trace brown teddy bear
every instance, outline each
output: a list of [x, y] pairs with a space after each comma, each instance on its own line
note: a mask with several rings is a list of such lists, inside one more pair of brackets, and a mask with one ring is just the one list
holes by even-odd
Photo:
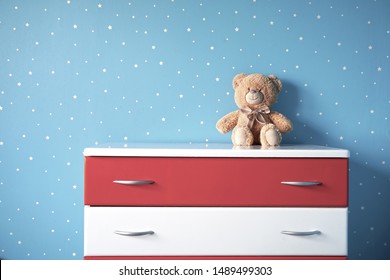
[[277, 101], [277, 94], [281, 91], [282, 85], [281, 81], [273, 75], [267, 76], [260, 74], [237, 74], [233, 80], [233, 87], [235, 91], [234, 98], [239, 110], [234, 111], [224, 116], [217, 122], [216, 127], [221, 133], [226, 133], [233, 129], [231, 138], [234, 145], [239, 146], [247, 146], [260, 144], [263, 146], [278, 146], [282, 139], [281, 133], [286, 133], [292, 131], [292, 125], [291, 121], [281, 114], [270, 110], [271, 105]]

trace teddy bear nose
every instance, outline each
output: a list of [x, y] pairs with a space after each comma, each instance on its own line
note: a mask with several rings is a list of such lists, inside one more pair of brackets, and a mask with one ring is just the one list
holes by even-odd
[[263, 96], [261, 92], [262, 91], [256, 90], [250, 90], [250, 93], [251, 99], [262, 99], [262, 95]]
[[260, 104], [263, 100], [263, 95], [260, 90], [255, 90], [251, 89], [246, 95], [246, 101], [250, 104], [254, 105], [256, 104]]
[[256, 99], [258, 97], [259, 93], [258, 91], [254, 90], [250, 90], [251, 97], [254, 99]]

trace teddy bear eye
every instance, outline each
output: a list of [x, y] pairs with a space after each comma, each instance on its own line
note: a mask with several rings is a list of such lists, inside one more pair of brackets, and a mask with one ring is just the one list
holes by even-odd
[[261, 89], [255, 89], [257, 88], [253, 89], [248, 88], [248, 92], [257, 92], [262, 94], [262, 93]]

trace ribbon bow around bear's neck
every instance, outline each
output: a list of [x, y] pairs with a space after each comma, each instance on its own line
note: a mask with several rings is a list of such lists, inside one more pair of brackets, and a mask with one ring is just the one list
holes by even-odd
[[251, 128], [253, 127], [255, 121], [263, 125], [270, 123], [270, 121], [268, 115], [270, 112], [269, 106], [265, 105], [260, 105], [262, 106], [258, 108], [254, 110], [253, 110], [248, 107], [240, 108], [240, 111], [246, 115], [249, 121], [248, 123], [248, 127]]

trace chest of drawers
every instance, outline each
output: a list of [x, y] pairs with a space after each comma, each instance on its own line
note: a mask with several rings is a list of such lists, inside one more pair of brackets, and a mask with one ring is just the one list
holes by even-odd
[[239, 148], [226, 144], [134, 144], [126, 146], [112, 145], [85, 149], [85, 204], [84, 251], [86, 259], [135, 258], [220, 258], [248, 259], [265, 258], [347, 258], [348, 159], [349, 153], [345, 150], [314, 146], [283, 146], [271, 149], [263, 149], [259, 146]]

